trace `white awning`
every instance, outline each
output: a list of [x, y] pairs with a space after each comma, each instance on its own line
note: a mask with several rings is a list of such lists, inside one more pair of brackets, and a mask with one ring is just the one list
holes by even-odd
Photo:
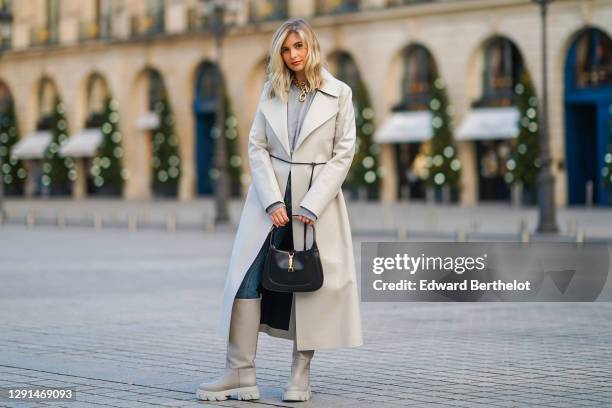
[[11, 156], [17, 159], [42, 159], [47, 148], [52, 140], [52, 135], [51, 131], [36, 131], [28, 134], [17, 142], [11, 150]]
[[86, 129], [83, 129], [68, 138], [61, 146], [59, 152], [60, 156], [79, 157], [91, 157], [95, 155], [98, 148], [102, 142], [102, 133], [100, 129], [96, 128], [90, 128]]
[[510, 139], [516, 137], [519, 132], [519, 110], [515, 107], [501, 107], [499, 108], [477, 108], [471, 111], [462, 123], [457, 132], [457, 140], [481, 140], [504, 139]]
[[393, 112], [383, 123], [377, 130], [374, 135], [374, 141], [377, 143], [399, 143], [420, 142], [428, 140], [432, 137], [432, 116], [430, 111], [426, 110], [422, 111], [411, 111]]
[[138, 129], [143, 130], [153, 130], [159, 127], [160, 121], [159, 115], [155, 112], [149, 111], [140, 116], [137, 120], [137, 125]]

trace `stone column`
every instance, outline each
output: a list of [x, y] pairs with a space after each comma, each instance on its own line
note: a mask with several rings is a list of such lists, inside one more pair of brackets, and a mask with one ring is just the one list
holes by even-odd
[[462, 190], [461, 189], [459, 200], [461, 205], [467, 206], [476, 205], [478, 198], [478, 180], [479, 180], [477, 159], [476, 154], [475, 142], [468, 141], [464, 142], [457, 142], [458, 155], [461, 165], [461, 174], [460, 183]]

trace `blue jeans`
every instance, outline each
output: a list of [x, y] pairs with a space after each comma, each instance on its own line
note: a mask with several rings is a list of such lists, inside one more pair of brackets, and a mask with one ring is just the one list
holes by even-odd
[[[266, 240], [254, 261], [247, 271], [235, 298], [246, 299], [254, 299], [259, 297], [259, 287], [261, 282], [263, 269], [265, 261], [269, 248], [269, 240]], [[289, 174], [284, 200], [287, 209], [287, 213], [290, 221], [282, 227], [275, 229], [273, 240], [275, 246], [279, 247], [286, 234], [292, 234], [291, 191], [291, 174]]]

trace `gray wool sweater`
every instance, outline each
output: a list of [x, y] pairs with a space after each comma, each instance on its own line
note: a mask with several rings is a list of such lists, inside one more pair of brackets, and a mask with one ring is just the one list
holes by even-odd
[[[305, 100], [301, 103], [298, 99], [301, 92], [298, 86], [292, 83], [289, 89], [288, 96], [287, 112], [289, 144], [292, 152], [307, 112], [313, 100], [316, 90], [308, 93]], [[293, 214], [298, 215], [302, 215], [313, 220], [317, 218], [314, 213], [303, 207], [293, 211]], [[279, 201], [272, 204], [266, 209], [266, 213], [270, 214], [279, 207], [285, 206], [283, 202]]]

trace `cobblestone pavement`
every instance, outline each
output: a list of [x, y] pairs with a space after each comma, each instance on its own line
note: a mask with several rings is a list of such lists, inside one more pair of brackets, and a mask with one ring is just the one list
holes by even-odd
[[[290, 373], [291, 342], [260, 334], [256, 371], [263, 398], [255, 402], [229, 401], [213, 403], [197, 402], [194, 392], [200, 382], [216, 378], [224, 365], [225, 350], [222, 340], [214, 335], [224, 278], [234, 233], [228, 230], [215, 233], [113, 230], [34, 228], [6, 225], [0, 229], [0, 386], [76, 386], [77, 401], [40, 404], [0, 402], [0, 406], [129, 407], [156, 406], [181, 407], [272, 407], [289, 406], [312, 407], [612, 407], [612, 303], [361, 303], [365, 345], [350, 349], [318, 350], [312, 362], [312, 400], [306, 403], [284, 403], [280, 400], [282, 389]], [[356, 257], [360, 241], [378, 239], [374, 236], [355, 236]]]

